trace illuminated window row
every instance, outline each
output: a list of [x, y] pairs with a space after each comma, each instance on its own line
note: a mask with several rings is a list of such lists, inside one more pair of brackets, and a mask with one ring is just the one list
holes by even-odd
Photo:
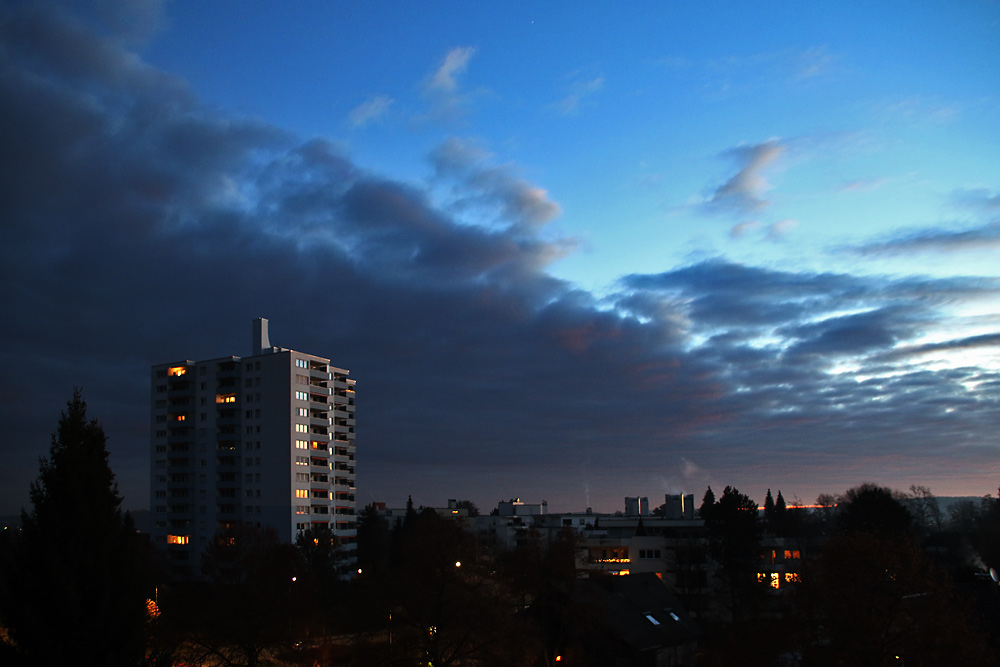
[[758, 573], [758, 582], [767, 584], [774, 589], [779, 589], [783, 580], [785, 584], [797, 583], [801, 583], [800, 574], [791, 572], [783, 573], [773, 572], [771, 573]]

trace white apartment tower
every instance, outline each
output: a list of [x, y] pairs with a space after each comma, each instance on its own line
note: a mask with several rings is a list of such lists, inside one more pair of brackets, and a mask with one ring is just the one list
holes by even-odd
[[151, 376], [151, 505], [154, 543], [166, 552], [174, 574], [183, 578], [200, 575], [200, 555], [217, 533], [240, 523], [274, 528], [282, 541], [293, 542], [304, 529], [328, 527], [352, 560], [356, 534], [355, 473], [355, 382], [346, 370], [332, 366], [329, 359], [270, 345], [267, 319], [259, 318], [253, 322], [253, 355], [194, 362], [187, 360], [153, 366]]

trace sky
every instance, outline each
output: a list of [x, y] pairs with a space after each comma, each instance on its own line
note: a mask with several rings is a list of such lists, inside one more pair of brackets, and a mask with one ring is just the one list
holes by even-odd
[[470, 499], [485, 511], [513, 496], [563, 511], [624, 509], [623, 497], [695, 493], [732, 484], [761, 503], [767, 489], [804, 504], [868, 480], [902, 490], [919, 483], [940, 496], [996, 494], [1000, 472], [1000, 2], [987, 0], [955, 2], [571, 2], [201, 2], [0, 0], [0, 305], [0, 514], [23, 507], [63, 407], [77, 386], [109, 436], [110, 460], [127, 508], [148, 508], [150, 365], [251, 353], [251, 320], [266, 316], [273, 344], [327, 357], [357, 380], [357, 502], [443, 506], [449, 498]]

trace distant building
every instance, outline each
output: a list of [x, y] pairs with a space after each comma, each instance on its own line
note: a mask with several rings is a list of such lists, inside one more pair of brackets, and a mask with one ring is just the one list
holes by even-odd
[[671, 519], [692, 519], [696, 518], [695, 513], [694, 494], [689, 494], [685, 495], [681, 494], [665, 494], [664, 518]]
[[502, 517], [517, 516], [542, 515], [547, 514], [547, 502], [543, 500], [540, 504], [522, 503], [519, 498], [508, 501], [499, 501], [497, 509], [498, 515]]
[[166, 552], [175, 576], [196, 576], [200, 573], [199, 556], [218, 532], [242, 524], [274, 528], [282, 541], [293, 542], [303, 530], [328, 527], [348, 553], [352, 554], [356, 537], [355, 470], [355, 380], [348, 377], [349, 371], [330, 365], [330, 359], [270, 345], [267, 319], [259, 318], [253, 322], [253, 354], [248, 357], [233, 356], [197, 362], [186, 360], [152, 366], [151, 381], [151, 492], [152, 534], [155, 544]]
[[649, 515], [649, 504], [648, 497], [625, 497], [625, 516], [645, 516]]

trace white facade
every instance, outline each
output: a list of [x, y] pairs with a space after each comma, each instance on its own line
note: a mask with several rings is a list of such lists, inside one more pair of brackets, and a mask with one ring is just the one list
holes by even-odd
[[151, 426], [151, 506], [154, 543], [166, 550], [175, 574], [193, 576], [200, 574], [198, 557], [218, 532], [240, 523], [274, 528], [282, 541], [293, 542], [299, 533], [310, 528], [328, 527], [350, 555], [356, 539], [354, 381], [347, 370], [331, 366], [329, 359], [269, 345], [267, 319], [254, 321], [253, 355], [195, 362], [186, 360], [152, 367]]

